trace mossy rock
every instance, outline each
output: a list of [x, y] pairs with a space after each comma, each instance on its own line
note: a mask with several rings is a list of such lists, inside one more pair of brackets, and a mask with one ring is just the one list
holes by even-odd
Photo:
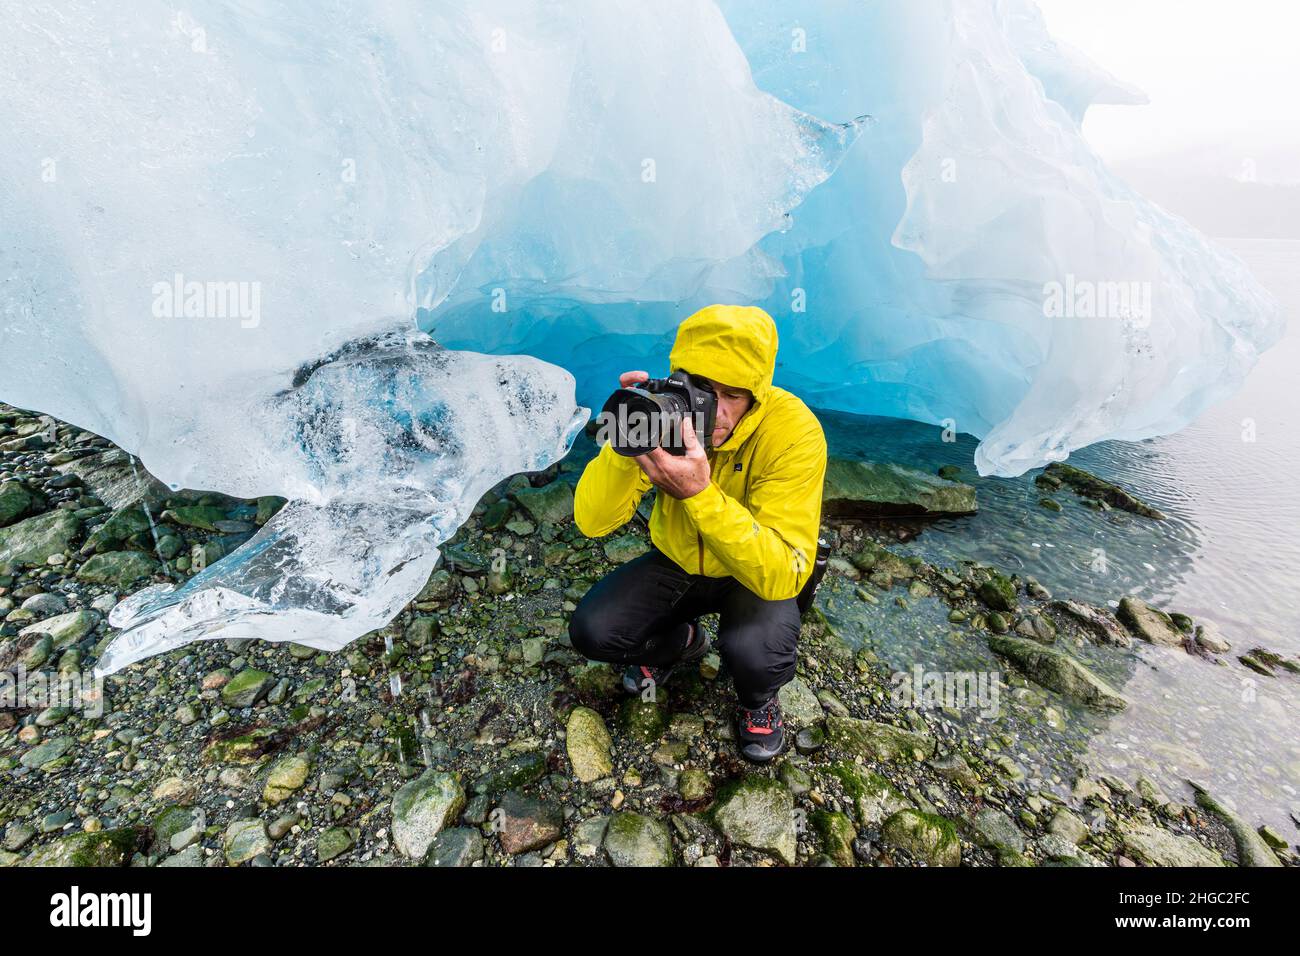
[[961, 848], [954, 822], [945, 817], [909, 808], [893, 813], [881, 826], [881, 841], [883, 845], [903, 850], [930, 866], [959, 866], [961, 862]]
[[33, 851], [24, 861], [27, 866], [65, 867], [120, 867], [128, 864], [140, 841], [141, 832], [134, 828], [121, 828], [88, 833], [78, 833], [62, 837]]

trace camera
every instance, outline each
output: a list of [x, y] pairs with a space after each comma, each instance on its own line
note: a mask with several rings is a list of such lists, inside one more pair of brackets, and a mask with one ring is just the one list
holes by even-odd
[[616, 390], [607, 401], [598, 417], [599, 433], [606, 435], [618, 454], [630, 457], [647, 453], [657, 447], [677, 456], [685, 455], [686, 450], [682, 434], [682, 423], [686, 415], [691, 415], [695, 432], [702, 446], [710, 448], [717, 407], [717, 395], [697, 377], [678, 369], [666, 378], [650, 379], [637, 385]]

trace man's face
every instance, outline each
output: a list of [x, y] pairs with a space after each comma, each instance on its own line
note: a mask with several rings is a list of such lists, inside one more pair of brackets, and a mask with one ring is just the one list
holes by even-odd
[[752, 405], [752, 393], [746, 389], [722, 384], [701, 376], [695, 376], [699, 384], [712, 389], [717, 397], [717, 408], [711, 446], [716, 448], [725, 442], [739, 421]]

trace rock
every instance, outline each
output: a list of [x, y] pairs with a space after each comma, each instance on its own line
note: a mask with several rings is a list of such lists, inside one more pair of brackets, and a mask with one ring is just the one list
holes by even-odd
[[1004, 575], [994, 573], [989, 580], [981, 583], [978, 589], [978, 595], [985, 604], [994, 610], [1012, 613], [1018, 609], [1018, 604], [1015, 587], [1012, 581]]
[[663, 735], [667, 721], [663, 711], [656, 702], [635, 697], [624, 700], [619, 711], [619, 728], [628, 736], [642, 743], [653, 743]]
[[1093, 674], [1080, 662], [1060, 651], [1029, 639], [992, 635], [989, 639], [989, 647], [996, 653], [1008, 658], [1023, 672], [1041, 685], [1058, 692], [1072, 700], [1102, 709], [1124, 709], [1127, 705], [1125, 698], [1105, 681]]
[[1227, 653], [1231, 648], [1231, 644], [1223, 637], [1218, 628], [1213, 622], [1203, 620], [1197, 626], [1195, 632], [1195, 642], [1210, 653]]
[[295, 755], [281, 758], [272, 768], [264, 788], [263, 799], [270, 804], [277, 804], [288, 799], [305, 784], [310, 771], [310, 761], [304, 756]]
[[576, 777], [585, 784], [610, 775], [614, 769], [610, 755], [612, 740], [603, 719], [597, 712], [585, 707], [575, 707], [568, 718], [566, 729], [566, 749]]
[[674, 859], [671, 835], [667, 826], [654, 818], [631, 812], [620, 812], [612, 815], [608, 820], [603, 845], [611, 863], [616, 866], [627, 867], [661, 867], [673, 865]]
[[823, 517], [933, 516], [974, 514], [977, 510], [976, 493], [973, 487], [895, 464], [865, 462], [832, 457], [828, 461], [823, 492]]
[[74, 738], [65, 736], [50, 739], [32, 748], [22, 755], [20, 761], [21, 765], [28, 768], [37, 769], [44, 765], [65, 755], [75, 744]]
[[141, 552], [131, 551], [109, 551], [93, 555], [76, 572], [76, 578], [81, 581], [109, 585], [124, 591], [133, 589], [133, 585], [161, 571], [161, 566], [155, 559]]
[[274, 679], [272, 674], [253, 668], [246, 668], [237, 674], [221, 688], [222, 701], [229, 708], [244, 708], [253, 706], [269, 689]]
[[350, 850], [355, 842], [351, 832], [347, 828], [336, 826], [326, 830], [317, 838], [316, 845], [317, 860], [323, 863], [333, 859]]
[[707, 772], [699, 768], [688, 768], [682, 772], [678, 780], [678, 792], [684, 800], [692, 802], [706, 798], [712, 789], [712, 782]]
[[979, 845], [995, 850], [1000, 854], [1019, 854], [1024, 852], [1025, 846], [1024, 836], [1008, 815], [992, 807], [984, 807], [976, 813], [970, 822], [970, 829]]
[[1283, 865], [1257, 832], [1216, 800], [1195, 782], [1187, 781], [1194, 788], [1196, 804], [1218, 818], [1229, 830], [1234, 840], [1238, 853], [1239, 865], [1251, 867], [1279, 867]]
[[163, 859], [157, 866], [170, 868], [181, 867], [204, 867], [203, 853], [201, 847], [197, 844], [193, 844], [181, 851]]
[[882, 824], [880, 837], [882, 845], [903, 850], [930, 866], [959, 866], [961, 862], [961, 848], [954, 824], [945, 817], [908, 808], [895, 812]]
[[33, 851], [24, 861], [25, 866], [59, 867], [121, 867], [128, 863], [137, 846], [138, 834], [133, 828], [121, 828], [88, 833], [84, 832], [61, 837]]
[[824, 715], [822, 706], [816, 695], [801, 678], [796, 676], [780, 688], [777, 696], [788, 726], [798, 728], [809, 727], [821, 721]]
[[617, 536], [608, 540], [603, 544], [602, 549], [607, 559], [612, 563], [621, 564], [633, 559], [649, 551], [649, 546], [642, 538], [630, 533]]
[[723, 787], [711, 815], [715, 826], [735, 844], [774, 854], [786, 864], [793, 865], [796, 861], [797, 838], [794, 827], [793, 798], [787, 787], [779, 781], [756, 774], [750, 774]]
[[1049, 824], [1048, 828], [1049, 832], [1058, 835], [1076, 845], [1082, 842], [1090, 835], [1090, 828], [1069, 810], [1063, 807], [1058, 809]]
[[810, 823], [820, 838], [824, 853], [840, 867], [850, 867], [854, 865], [853, 841], [858, 837], [849, 817], [842, 813], [824, 810], [819, 808], [811, 814]]
[[6, 527], [21, 519], [34, 514], [45, 506], [44, 497], [17, 481], [5, 481], [0, 484], [0, 528]]
[[501, 765], [495, 767], [475, 778], [470, 787], [472, 793], [493, 795], [512, 789], [524, 787], [539, 780], [546, 772], [546, 754], [540, 751], [533, 751], [514, 756]]
[[1134, 635], [1150, 643], [1164, 646], [1179, 647], [1183, 646], [1184, 636], [1176, 627], [1169, 616], [1163, 612], [1151, 607], [1140, 599], [1129, 596], [1120, 601], [1117, 616]]
[[1121, 842], [1125, 852], [1133, 858], [1148, 866], [1195, 867], [1221, 867], [1225, 865], [1220, 855], [1206, 847], [1191, 836], [1175, 834], [1159, 826], [1132, 822], [1121, 826], [1120, 832]]
[[62, 649], [78, 642], [93, 630], [99, 619], [95, 612], [83, 609], [51, 617], [37, 623], [26, 626], [19, 631], [19, 637], [32, 633], [43, 633], [51, 636], [54, 648]]
[[45, 565], [50, 556], [70, 552], [73, 539], [80, 533], [81, 522], [66, 509], [57, 509], [18, 522], [7, 527], [0, 528], [0, 564], [11, 562], [16, 563], [20, 562], [32, 565]]
[[150, 533], [150, 525], [148, 516], [141, 507], [135, 505], [117, 511], [90, 532], [81, 548], [83, 554], [125, 550], [123, 547], [133, 536]]
[[439, 833], [431, 845], [425, 857], [423, 865], [427, 867], [468, 867], [485, 858], [485, 842], [477, 829], [461, 827], [444, 830]]
[[560, 836], [563, 822], [563, 812], [557, 805], [528, 797], [517, 791], [513, 790], [505, 793], [490, 817], [499, 836], [503, 850], [510, 855], [516, 855], [543, 847], [553, 842]]
[[161, 515], [162, 519], [173, 523], [208, 531], [215, 532], [222, 530], [217, 524], [226, 520], [227, 515], [224, 509], [209, 505], [190, 505], [173, 508], [163, 511]]
[[1122, 488], [1076, 467], [1059, 462], [1053, 462], [1045, 468], [1044, 474], [1069, 487], [1079, 496], [1096, 501], [1103, 501], [1112, 507], [1143, 516], [1160, 520], [1166, 518], [1161, 512], [1136, 498]]
[[521, 488], [513, 493], [514, 500], [540, 525], [558, 525], [573, 516], [574, 495], [572, 486], [568, 481], [557, 480], [538, 488]]
[[827, 740], [831, 745], [869, 760], [892, 761], [907, 758], [923, 760], [934, 754], [936, 746], [934, 737], [925, 733], [918, 733], [875, 721], [863, 720], [831, 714], [826, 717]]
[[465, 792], [457, 775], [437, 770], [429, 770], [397, 791], [392, 800], [393, 825], [392, 830], [393, 840], [399, 852], [412, 859], [421, 859], [439, 832], [452, 823], [465, 804]]
[[1075, 600], [1053, 602], [1052, 608], [1078, 623], [1098, 642], [1102, 644], [1124, 647], [1131, 647], [1131, 638], [1127, 632], [1109, 611]]
[[223, 842], [223, 852], [228, 863], [233, 866], [249, 861], [260, 854], [270, 852], [272, 845], [262, 820], [253, 818], [232, 821], [227, 827]]

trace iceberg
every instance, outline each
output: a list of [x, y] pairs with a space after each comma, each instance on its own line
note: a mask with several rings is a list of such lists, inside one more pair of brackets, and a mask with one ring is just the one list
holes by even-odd
[[1236, 387], [1283, 327], [1278, 307], [1234, 257], [1129, 189], [1090, 150], [1079, 127], [1090, 103], [1142, 103], [1142, 95], [1050, 36], [1029, 0], [893, 0], [792, 5], [771, 0], [361, 2], [325, 8], [299, 1], [105, 4], [10, 4], [0, 22], [0, 400], [61, 417], [114, 440], [170, 486], [287, 497], [289, 505], [240, 549], [177, 587], [149, 588], [121, 603], [110, 622], [124, 630], [99, 666], [105, 672], [197, 638], [252, 636], [334, 649], [392, 619], [425, 582], [442, 543], [497, 480], [554, 462], [624, 369], [660, 369], [679, 320], [714, 300], [759, 304], [775, 317], [782, 342], [776, 380], [815, 407], [916, 419], [981, 437], [975, 463], [982, 474], [1016, 475], [1104, 438], [1139, 439], [1176, 430]]

